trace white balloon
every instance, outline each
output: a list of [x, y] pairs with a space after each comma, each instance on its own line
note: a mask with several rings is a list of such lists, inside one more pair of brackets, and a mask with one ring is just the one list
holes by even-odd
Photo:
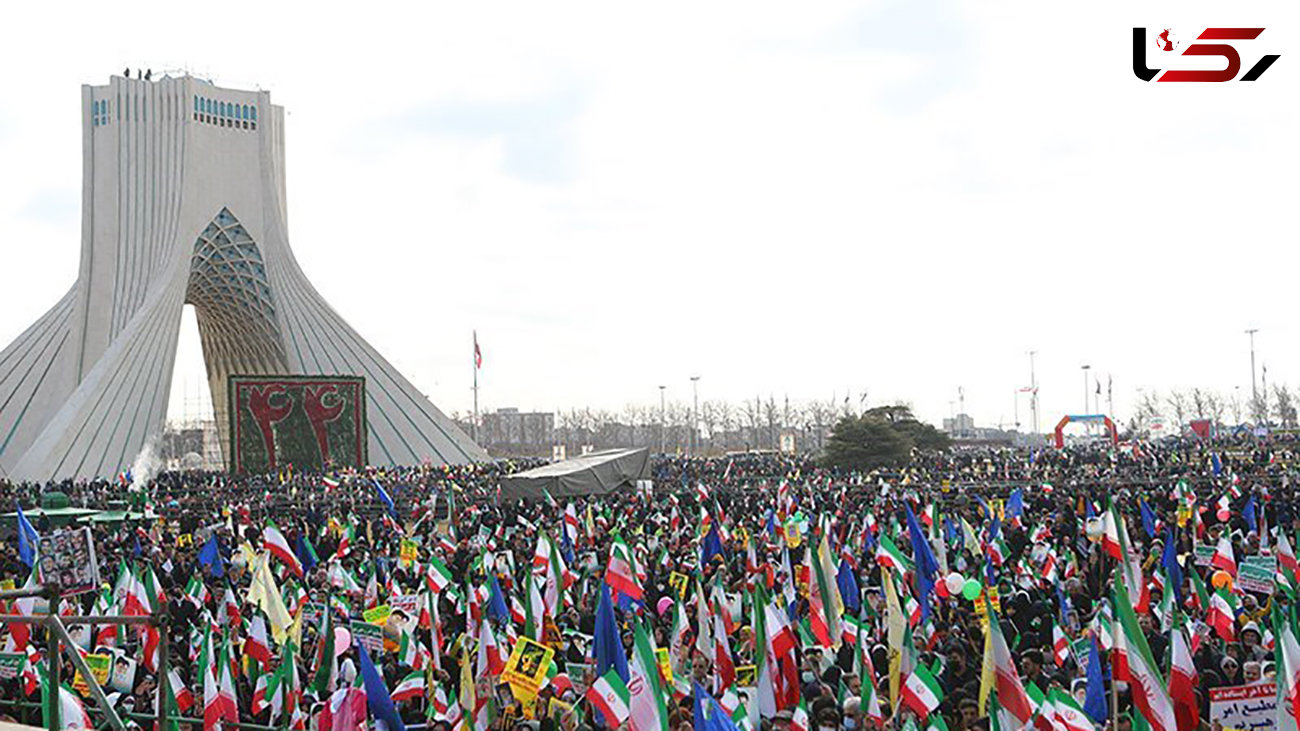
[[965, 578], [960, 573], [954, 572], [948, 575], [945, 579], [945, 584], [950, 594], [956, 595], [960, 595], [965, 582]]

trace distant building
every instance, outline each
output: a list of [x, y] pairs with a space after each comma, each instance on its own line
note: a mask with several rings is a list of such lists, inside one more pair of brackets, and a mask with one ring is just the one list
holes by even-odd
[[482, 414], [479, 441], [493, 456], [537, 456], [550, 457], [555, 443], [555, 415], [549, 412], [521, 412], [516, 408], [500, 408], [495, 413]]
[[958, 414], [953, 418], [948, 418], [943, 420], [942, 430], [955, 438], [958, 438], [973, 435], [976, 429], [974, 420], [969, 414]]

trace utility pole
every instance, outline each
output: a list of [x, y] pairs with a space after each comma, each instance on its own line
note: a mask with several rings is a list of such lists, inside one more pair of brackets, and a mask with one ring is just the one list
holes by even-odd
[[1250, 328], [1244, 332], [1249, 336], [1250, 348], [1251, 374], [1252, 390], [1252, 409], [1254, 402], [1258, 400], [1258, 391], [1256, 383], [1256, 365], [1255, 358], [1254, 335], [1258, 332], [1258, 328]]
[[660, 385], [659, 387], [661, 399], [661, 404], [659, 424], [660, 448], [660, 454], [665, 454], [666, 444], [665, 440], [666, 436], [666, 409], [665, 392], [666, 386]]
[[964, 403], [964, 387], [960, 386], [958, 387], [959, 405], [959, 412], [957, 416], [959, 421], [958, 430], [964, 435], [965, 431], [964, 427], [960, 424], [964, 422], [963, 418], [966, 414]]
[[[1080, 366], [1083, 374], [1084, 398], [1084, 407], [1083, 414], [1086, 415], [1089, 413], [1089, 384], [1088, 371], [1090, 370], [1091, 366], [1087, 364]], [[1086, 430], [1089, 434], [1092, 430], [1085, 424], [1085, 432]]]
[[698, 412], [698, 387], [699, 375], [689, 377], [692, 383], [693, 397], [693, 405], [691, 417], [691, 426], [688, 456], [695, 456], [697, 448]]
[[1031, 412], [1033, 433], [1038, 435], [1039, 431], [1038, 387], [1036, 382], [1035, 361], [1036, 351], [1032, 350], [1028, 352], [1031, 372]]

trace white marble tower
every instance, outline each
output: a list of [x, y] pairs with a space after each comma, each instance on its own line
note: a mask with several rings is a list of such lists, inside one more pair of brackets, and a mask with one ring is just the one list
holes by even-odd
[[111, 476], [130, 466], [143, 444], [163, 429], [183, 305], [195, 306], [215, 413], [223, 445], [228, 444], [227, 377], [233, 374], [358, 375], [366, 378], [369, 459], [374, 465], [464, 463], [488, 456], [333, 311], [302, 272], [289, 245], [286, 204], [283, 108], [271, 104], [269, 93], [223, 89], [189, 76], [149, 81], [112, 76], [107, 86], [83, 86], [83, 221], [79, 278], [59, 302], [0, 353], [0, 476], [19, 481]]

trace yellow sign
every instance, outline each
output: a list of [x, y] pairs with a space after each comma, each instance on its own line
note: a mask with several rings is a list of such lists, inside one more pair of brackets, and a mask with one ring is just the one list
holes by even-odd
[[0, 581], [0, 590], [11, 590], [15, 589], [15, 580], [11, 578]]
[[991, 586], [974, 599], [974, 608], [978, 616], [985, 617], [987, 613], [985, 593], [992, 601], [995, 611], [1002, 612], [997, 586]]
[[745, 665], [735, 667], [735, 685], [738, 687], [753, 687], [757, 685], [757, 671], [755, 665]]
[[177, 536], [177, 546], [183, 548], [192, 546], [193, 542], [193, 538], [192, 534], [186, 533]]
[[676, 590], [679, 599], [685, 599], [688, 582], [688, 577], [684, 574], [676, 572], [670, 572], [669, 586]]
[[669, 650], [666, 648], [656, 648], [656, 655], [657, 662], [662, 679], [667, 686], [672, 686], [673, 682], [673, 675]]
[[559, 726], [565, 718], [573, 713], [573, 706], [554, 697], [549, 700], [548, 714], [551, 719]]
[[536, 694], [541, 686], [554, 655], [553, 649], [525, 637], [520, 637], [515, 644], [511, 655], [501, 676], [503, 680], [532, 694]]
[[363, 618], [365, 622], [382, 626], [386, 625], [387, 620], [392, 613], [391, 606], [384, 604], [363, 611]]
[[[106, 684], [111, 670], [112, 656], [108, 654], [89, 654], [82, 657], [90, 671], [92, 676], [101, 687]], [[83, 675], [78, 671], [73, 682], [73, 687], [84, 696], [90, 696], [90, 688]]]
[[411, 562], [418, 561], [419, 557], [419, 553], [418, 544], [411, 538], [401, 540], [399, 557], [401, 562]]

